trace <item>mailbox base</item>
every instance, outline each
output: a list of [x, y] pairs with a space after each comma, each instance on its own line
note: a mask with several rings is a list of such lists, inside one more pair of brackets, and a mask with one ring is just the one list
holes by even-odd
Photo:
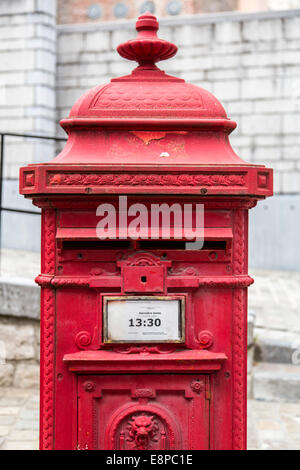
[[209, 376], [191, 374], [180, 376], [172, 375], [164, 375], [141, 376], [137, 375], [116, 376], [108, 375], [79, 375], [78, 380], [78, 449], [114, 450], [209, 450], [209, 419], [210, 413]]
[[[75, 384], [77, 399], [77, 422], [75, 426], [79, 431], [74, 447], [78, 449], [123, 450], [206, 450], [211, 446], [210, 428], [210, 405], [212, 385], [210, 375], [221, 368], [223, 362], [227, 359], [225, 354], [219, 354], [206, 351], [198, 351], [186, 350], [168, 353], [149, 353], [146, 348], [140, 353], [124, 353], [109, 351], [84, 351], [63, 356], [70, 370], [76, 374]], [[202, 430], [199, 434], [199, 424]]]

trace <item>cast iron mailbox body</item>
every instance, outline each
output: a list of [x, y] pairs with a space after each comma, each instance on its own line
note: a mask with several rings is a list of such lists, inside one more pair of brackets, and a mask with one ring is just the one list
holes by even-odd
[[[228, 135], [237, 125], [228, 118], [221, 104], [207, 91], [164, 73], [154, 65], [157, 61], [173, 57], [177, 46], [157, 38], [158, 24], [155, 17], [146, 13], [137, 22], [138, 37], [118, 47], [118, 53], [140, 64], [129, 76], [113, 79], [110, 84], [94, 88], [78, 100], [67, 119], [61, 123], [69, 136], [68, 143], [58, 157], [48, 164], [30, 165], [20, 171], [20, 191], [42, 210], [42, 274], [36, 278], [41, 288], [41, 449], [178, 449], [245, 449], [246, 443], [247, 287], [254, 281], [247, 275], [248, 210], [260, 200], [272, 194], [272, 171], [263, 166], [249, 164], [240, 159], [230, 147]], [[150, 208], [150, 204], [204, 204], [204, 247], [200, 250], [186, 239], [152, 240], [142, 236], [134, 241], [129, 238], [100, 241], [96, 233], [98, 205], [106, 203], [114, 206], [118, 216], [119, 195], [128, 195], [127, 204], [141, 203]], [[155, 315], [137, 319], [145, 310]]]

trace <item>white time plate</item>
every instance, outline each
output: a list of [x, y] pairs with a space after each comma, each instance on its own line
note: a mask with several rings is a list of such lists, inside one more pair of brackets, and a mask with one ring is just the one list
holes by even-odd
[[104, 342], [133, 342], [142, 342], [146, 343], [153, 342], [183, 342], [184, 338], [184, 299], [171, 297], [135, 297], [104, 297]]

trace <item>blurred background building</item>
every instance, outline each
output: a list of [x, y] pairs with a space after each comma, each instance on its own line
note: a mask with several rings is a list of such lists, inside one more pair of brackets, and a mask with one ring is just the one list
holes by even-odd
[[197, 0], [145, 0], [125, 0], [121, 2], [117, 0], [105, 0], [97, 2], [90, 0], [58, 0], [58, 14], [57, 18], [59, 24], [69, 24], [89, 22], [110, 21], [114, 21], [120, 19], [134, 19], [140, 14], [149, 11], [161, 18], [171, 16], [192, 15], [196, 14], [211, 13], [230, 11], [245, 11], [249, 12], [281, 9], [300, 8], [300, 0]]

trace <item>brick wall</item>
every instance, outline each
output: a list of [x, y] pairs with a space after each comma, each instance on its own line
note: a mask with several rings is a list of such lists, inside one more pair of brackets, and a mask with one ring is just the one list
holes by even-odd
[[[275, 168], [275, 189], [278, 194], [300, 193], [300, 157], [299, 153], [300, 135], [300, 10], [280, 12], [267, 12], [247, 15], [234, 13], [196, 16], [161, 20], [160, 36], [173, 41], [180, 47], [176, 57], [160, 65], [167, 72], [184, 78], [213, 92], [223, 103], [230, 117], [238, 121], [238, 127], [231, 139], [234, 149], [247, 161], [266, 164]], [[112, 77], [130, 72], [135, 65], [118, 56], [114, 49], [120, 43], [134, 36], [134, 22], [125, 20], [122, 25], [114, 23], [58, 26], [57, 106], [58, 118], [65, 117], [76, 99], [88, 89], [100, 83], [105, 83]]]
[[[104, 21], [112, 21], [116, 19], [114, 8], [120, 3], [124, 6], [124, 19], [134, 19], [147, 9], [151, 11], [161, 18], [162, 17], [170, 16], [169, 8], [172, 1], [168, 0], [153, 0], [149, 1], [141, 0], [124, 0], [120, 2], [120, 0], [103, 0], [99, 3], [94, 0], [58, 0], [58, 24], [65, 24], [82, 23], [89, 22], [98, 23]], [[173, 15], [181, 15], [232, 10], [237, 9], [241, 0], [178, 0], [179, 10], [173, 10]], [[259, 0], [260, 4], [257, 9], [265, 9], [267, 0]], [[96, 13], [95, 17], [91, 15], [93, 8]]]

